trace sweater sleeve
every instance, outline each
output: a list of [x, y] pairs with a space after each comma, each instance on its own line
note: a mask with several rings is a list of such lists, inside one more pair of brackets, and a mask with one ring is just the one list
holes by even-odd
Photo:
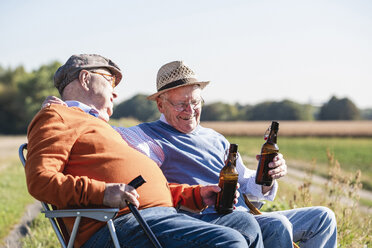
[[204, 205], [200, 192], [201, 185], [196, 185], [190, 186], [186, 184], [183, 184], [169, 183], [169, 185], [171, 192], [173, 200], [173, 206], [176, 207], [183, 206], [189, 209], [194, 210], [200, 211], [204, 210], [207, 206]]
[[76, 129], [68, 126], [63, 119], [54, 108], [48, 107], [37, 114], [29, 126], [28, 131], [28, 150], [25, 170], [28, 189], [30, 194], [38, 200], [53, 204], [59, 208], [64, 208], [74, 206], [102, 205], [105, 187], [105, 183], [82, 176], [82, 177], [68, 175], [63, 173], [65, 167], [68, 162], [71, 150], [78, 137]]

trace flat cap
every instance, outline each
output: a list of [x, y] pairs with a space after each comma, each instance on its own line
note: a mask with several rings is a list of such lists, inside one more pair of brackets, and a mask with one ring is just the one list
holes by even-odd
[[56, 72], [54, 76], [54, 84], [58, 91], [62, 95], [63, 90], [69, 83], [78, 78], [79, 74], [82, 69], [92, 69], [105, 68], [109, 70], [116, 78], [116, 85], [118, 85], [122, 78], [122, 74], [119, 67], [111, 60], [104, 57], [100, 55], [94, 54], [81, 54], [77, 55], [73, 55], [69, 58], [65, 64], [60, 67]]

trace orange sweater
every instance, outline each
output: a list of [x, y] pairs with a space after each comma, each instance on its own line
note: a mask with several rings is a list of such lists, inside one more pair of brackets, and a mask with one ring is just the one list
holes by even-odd
[[[80, 109], [75, 107], [70, 108], [60, 105], [52, 105], [38, 113], [29, 126], [28, 133], [28, 151], [25, 169], [29, 193], [37, 199], [54, 205], [58, 208], [99, 208], [106, 207], [102, 205], [105, 187], [105, 183], [128, 183], [140, 174], [147, 182], [137, 189], [139, 195], [140, 209], [159, 206], [168, 207], [183, 205], [188, 208], [200, 211], [203, 206], [200, 194], [200, 186], [194, 186], [174, 184], [168, 184], [160, 169], [152, 160], [128, 146], [118, 133], [107, 123], [84, 112]], [[92, 235], [105, 224], [92, 220], [83, 218], [81, 222], [78, 235], [75, 244], [80, 247]], [[73, 223], [72, 218], [65, 218], [66, 227], [71, 231]], [[129, 213], [128, 207], [120, 210], [119, 215]]]

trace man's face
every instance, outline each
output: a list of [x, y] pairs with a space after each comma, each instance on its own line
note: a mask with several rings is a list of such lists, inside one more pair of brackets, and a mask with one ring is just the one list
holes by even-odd
[[163, 94], [157, 99], [157, 103], [159, 111], [163, 113], [168, 123], [172, 126], [179, 131], [183, 133], [190, 133], [196, 128], [200, 121], [200, 117], [202, 105], [201, 89], [192, 85], [178, 88], [171, 90]]
[[91, 79], [89, 86], [89, 98], [92, 104], [99, 112], [100, 117], [105, 120], [108, 121], [113, 112], [113, 100], [118, 96], [114, 91], [112, 84], [112, 78], [107, 75], [112, 75], [110, 71], [105, 69], [95, 69], [90, 71], [89, 72]]

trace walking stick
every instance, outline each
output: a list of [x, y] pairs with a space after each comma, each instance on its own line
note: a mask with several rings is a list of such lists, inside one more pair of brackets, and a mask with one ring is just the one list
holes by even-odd
[[[243, 195], [244, 199], [247, 206], [249, 207], [250, 211], [253, 215], [260, 215], [263, 213], [258, 209], [249, 201], [248, 197], [244, 194]], [[296, 248], [301, 248], [298, 245], [293, 242], [293, 247]]]
[[[126, 201], [127, 204], [130, 210], [143, 229], [145, 233], [152, 243], [155, 248], [162, 248], [161, 244], [159, 242], [150, 228], [145, 220], [143, 219], [138, 210], [133, 204]], [[128, 185], [129, 185], [136, 189], [144, 183], [146, 182], [142, 177], [141, 175], [131, 181]]]

